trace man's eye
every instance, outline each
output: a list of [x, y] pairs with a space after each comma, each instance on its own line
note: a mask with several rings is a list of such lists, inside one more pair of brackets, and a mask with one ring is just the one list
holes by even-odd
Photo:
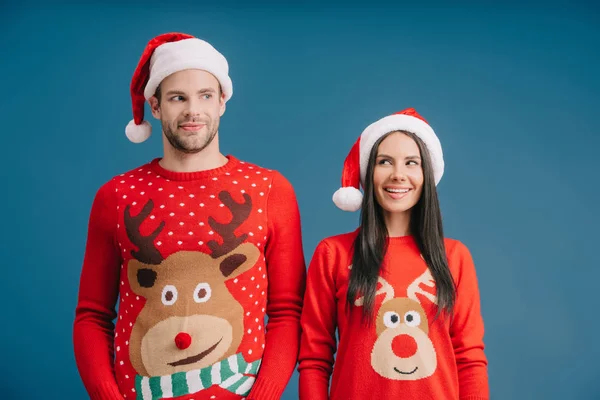
[[212, 98], [212, 95], [210, 94], [205, 94], [203, 97], [207, 100]]
[[177, 95], [179, 96], [175, 96], [170, 99], [173, 101], [182, 101], [184, 100], [183, 96]]

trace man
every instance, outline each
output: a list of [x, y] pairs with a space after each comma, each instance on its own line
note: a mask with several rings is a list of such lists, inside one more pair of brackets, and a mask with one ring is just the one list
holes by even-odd
[[131, 85], [134, 120], [127, 125], [126, 136], [138, 144], [149, 137], [151, 126], [144, 119], [144, 106], [147, 99], [154, 117], [162, 121], [164, 156], [112, 179], [99, 189], [92, 206], [74, 326], [74, 347], [77, 365], [84, 384], [91, 399], [249, 399], [266, 400], [279, 399], [296, 365], [300, 332], [299, 322], [306, 275], [297, 202], [292, 186], [280, 173], [221, 154], [219, 150], [219, 121], [232, 94], [232, 87], [227, 60], [208, 43], [187, 34], [171, 33], [158, 36], [149, 42], [134, 73]]

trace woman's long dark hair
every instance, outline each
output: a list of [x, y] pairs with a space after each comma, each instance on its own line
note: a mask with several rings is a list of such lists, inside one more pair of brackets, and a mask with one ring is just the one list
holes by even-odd
[[411, 132], [395, 131], [384, 135], [376, 141], [370, 152], [364, 185], [364, 194], [361, 211], [359, 232], [354, 242], [354, 250], [347, 297], [347, 306], [352, 307], [358, 295], [364, 296], [363, 310], [363, 320], [372, 320], [376, 289], [384, 256], [387, 250], [387, 241], [388, 233], [382, 208], [376, 199], [373, 184], [373, 176], [379, 145], [390, 133], [400, 132], [413, 139], [417, 144], [421, 154], [424, 179], [421, 197], [412, 210], [410, 222], [410, 230], [436, 283], [438, 304], [436, 318], [443, 312], [451, 316], [455, 300], [455, 285], [448, 266], [445, 250], [442, 220], [434, 179], [431, 158], [426, 146], [420, 138]]

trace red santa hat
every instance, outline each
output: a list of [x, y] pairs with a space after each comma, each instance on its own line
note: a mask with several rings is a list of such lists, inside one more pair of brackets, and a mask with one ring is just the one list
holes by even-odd
[[207, 42], [184, 33], [166, 33], [151, 39], [147, 45], [140, 59], [131, 81], [131, 91], [133, 114], [133, 120], [126, 126], [126, 135], [129, 140], [135, 143], [141, 143], [150, 137], [152, 128], [149, 122], [144, 120], [144, 110], [145, 102], [155, 94], [157, 88], [163, 79], [176, 72], [188, 69], [200, 69], [209, 72], [216, 77], [220, 84], [226, 101], [230, 99], [233, 93], [232, 81], [229, 76], [229, 67], [226, 58]]
[[363, 196], [358, 186], [364, 186], [366, 171], [371, 150], [376, 141], [387, 133], [395, 131], [406, 131], [416, 134], [425, 144], [429, 152], [431, 159], [435, 184], [439, 183], [444, 171], [443, 153], [440, 141], [427, 121], [412, 107], [391, 115], [387, 116], [369, 125], [362, 133], [354, 144], [345, 160], [342, 175], [342, 187], [333, 194], [333, 201], [337, 207], [345, 211], [356, 211], [360, 209], [362, 202]]

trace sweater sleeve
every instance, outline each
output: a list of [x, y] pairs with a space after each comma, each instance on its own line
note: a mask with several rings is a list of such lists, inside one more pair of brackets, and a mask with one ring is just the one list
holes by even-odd
[[336, 338], [335, 334], [337, 317], [335, 281], [329, 259], [328, 248], [326, 242], [321, 242], [316, 248], [308, 270], [307, 286], [304, 307], [301, 321], [302, 327], [302, 336], [299, 360], [299, 399], [304, 400], [328, 400], [328, 394], [329, 380], [333, 369], [334, 355], [336, 348]]
[[487, 367], [487, 359], [484, 352], [484, 325], [481, 313], [479, 289], [474, 264], [470, 253], [466, 246], [458, 242], [454, 257], [457, 264], [457, 281], [456, 300], [453, 319], [450, 328], [450, 333], [458, 369], [459, 387], [460, 400], [489, 400], [489, 393]]
[[117, 213], [114, 183], [108, 182], [99, 189], [94, 200], [89, 219], [87, 240], [81, 276], [73, 330], [74, 352], [77, 365], [83, 383], [91, 400], [123, 400], [118, 388], [114, 373], [114, 355], [113, 342], [114, 326], [113, 321], [116, 317], [115, 306], [117, 301], [120, 264], [120, 257], [115, 236], [117, 223]]
[[255, 383], [248, 397], [249, 400], [271, 400], [280, 398], [296, 366], [300, 337], [300, 320], [306, 276], [306, 267], [303, 252], [300, 216], [296, 198], [292, 185], [279, 173], [275, 172], [268, 198], [267, 213], [269, 234], [265, 250], [266, 265], [268, 277], [267, 320], [265, 340], [265, 348], [260, 369]]

